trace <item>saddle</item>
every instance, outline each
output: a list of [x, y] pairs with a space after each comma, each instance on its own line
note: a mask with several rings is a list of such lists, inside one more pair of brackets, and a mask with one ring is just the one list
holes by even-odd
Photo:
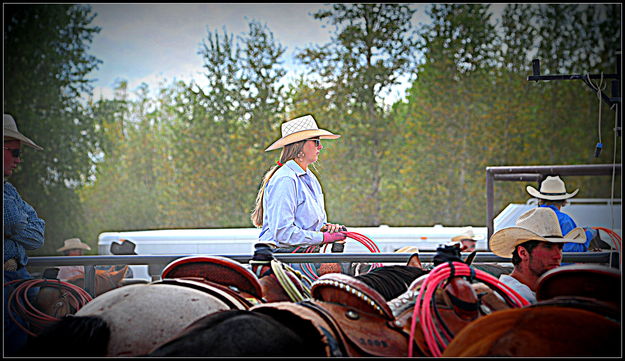
[[621, 310], [621, 276], [618, 270], [604, 266], [585, 264], [574, 264], [561, 267], [548, 271], [538, 279], [536, 296], [539, 305], [554, 305], [579, 308], [595, 312], [616, 320], [620, 320]]
[[166, 284], [187, 287], [204, 292], [216, 298], [220, 301], [227, 305], [229, 309], [249, 310], [255, 303], [251, 302], [249, 299], [227, 287], [204, 279], [199, 277], [184, 277], [182, 278], [168, 278], [153, 282], [150, 284]]
[[279, 310], [283, 312], [290, 312], [313, 323], [319, 332], [326, 345], [327, 356], [362, 357], [373, 356], [384, 357], [403, 356], [407, 355], [408, 345], [408, 335], [399, 327], [394, 324], [394, 318], [392, 312], [380, 294], [362, 282], [354, 278], [343, 274], [332, 273], [320, 277], [313, 285], [311, 289], [312, 300], [307, 300], [296, 303], [282, 302], [256, 306], [250, 310], [254, 311], [275, 314]]
[[[434, 298], [436, 310], [433, 322], [436, 328], [443, 331], [451, 338], [474, 320], [495, 310], [510, 308], [505, 302], [499, 299], [489, 287], [481, 283], [472, 283], [461, 277], [451, 277], [443, 287], [435, 289]], [[395, 325], [402, 328], [406, 334], [410, 335], [415, 302], [418, 294], [421, 290], [421, 286], [428, 275], [424, 275], [413, 281], [406, 292], [389, 303], [396, 317]], [[414, 356], [432, 356], [427, 345], [423, 331], [418, 323], [413, 336], [418, 349]]]
[[221, 289], [225, 288], [230, 290], [231, 292], [247, 299], [248, 303], [259, 303], [263, 296], [263, 291], [258, 279], [253, 273], [237, 262], [225, 257], [215, 256], [190, 256], [178, 259], [172, 262], [165, 267], [160, 275], [162, 279], [171, 278], [198, 278], [208, 282], [206, 283]]

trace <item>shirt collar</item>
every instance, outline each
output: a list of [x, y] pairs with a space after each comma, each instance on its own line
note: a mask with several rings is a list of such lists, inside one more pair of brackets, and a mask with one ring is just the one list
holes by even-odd
[[308, 172], [303, 170], [294, 160], [289, 160], [283, 165], [286, 166], [287, 166], [296, 173], [296, 175], [300, 176], [308, 173]]

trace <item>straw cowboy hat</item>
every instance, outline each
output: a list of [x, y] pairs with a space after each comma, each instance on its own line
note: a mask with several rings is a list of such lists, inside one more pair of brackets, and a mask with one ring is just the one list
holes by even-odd
[[314, 137], [318, 137], [321, 139], [338, 139], [340, 136], [323, 129], [319, 129], [315, 120], [312, 115], [306, 115], [301, 117], [293, 119], [282, 124], [281, 127], [282, 137], [269, 146], [265, 151], [269, 151], [281, 148], [289, 144]]
[[544, 199], [549, 200], [564, 200], [575, 196], [579, 189], [577, 189], [571, 193], [567, 193], [564, 182], [560, 178], [559, 176], [549, 176], [544, 180], [543, 180], [540, 187], [540, 192], [531, 186], [527, 186], [526, 189], [529, 194], [536, 198]]
[[464, 233], [458, 235], [451, 238], [451, 242], [454, 243], [459, 242], [463, 240], [470, 240], [477, 241], [482, 239], [485, 237], [482, 235], [478, 235], [474, 234], [472, 227], [467, 227]]
[[91, 250], [90, 246], [86, 244], [81, 242], [82, 241], [78, 238], [72, 238], [64, 241], [64, 246], [58, 249], [57, 248], [57, 252], [61, 252], [70, 250], [74, 249]]
[[8, 114], [3, 114], [3, 120], [4, 126], [3, 128], [4, 140], [7, 140], [7, 138], [10, 138], [18, 140], [24, 144], [29, 146], [37, 150], [41, 150], [44, 149], [33, 142], [33, 141], [25, 136], [19, 132], [15, 121], [13, 117]]
[[493, 234], [489, 241], [489, 247], [493, 253], [500, 257], [511, 258], [515, 247], [518, 245], [531, 240], [536, 240], [554, 243], [564, 243], [568, 242], [577, 243], [584, 243], [586, 240], [585, 230], [581, 227], [577, 227], [570, 231], [567, 235], [563, 236], [557, 216], [552, 209], [545, 207], [538, 207], [530, 210], [521, 215], [516, 222], [516, 226], [507, 227], [498, 231]]

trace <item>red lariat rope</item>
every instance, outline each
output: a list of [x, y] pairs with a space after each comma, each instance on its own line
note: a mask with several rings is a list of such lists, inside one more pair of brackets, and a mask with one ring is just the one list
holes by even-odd
[[474, 278], [483, 281], [490, 287], [499, 292], [507, 301], [510, 306], [517, 308], [529, 305], [529, 302], [508, 286], [503, 283], [493, 276], [487, 273], [477, 269], [473, 269], [464, 263], [458, 262], [453, 262], [454, 274], [451, 276], [451, 268], [449, 263], [443, 263], [435, 267], [428, 275], [422, 284], [415, 303], [412, 319], [410, 332], [408, 356], [412, 358], [413, 354], [414, 335], [417, 319], [420, 320], [420, 325], [430, 352], [435, 357], [440, 357], [448, 342], [443, 339], [443, 336], [450, 340], [452, 336], [443, 330], [444, 336], [437, 329], [432, 316], [435, 311], [432, 308], [434, 294], [437, 288], [450, 277], [459, 276], [471, 276], [474, 271]]
[[[351, 238], [359, 242], [364, 245], [367, 249], [373, 253], [381, 253], [380, 249], [375, 242], [366, 236], [362, 234], [356, 232], [340, 231], [347, 236], [345, 237]], [[302, 263], [302, 270], [306, 275], [308, 277], [314, 281], [318, 279], [319, 277], [313, 269], [310, 263]], [[315, 249], [315, 246], [310, 246], [304, 249], [303, 253], [313, 253]], [[380, 263], [375, 263], [371, 266], [370, 270], [374, 268], [384, 266]], [[329, 244], [322, 245], [324, 253], [326, 251]], [[303, 246], [299, 246], [292, 252], [294, 253]]]
[[81, 308], [93, 298], [83, 289], [73, 284], [58, 280], [44, 279], [29, 279], [25, 280], [16, 280], [10, 281], [4, 284], [5, 287], [12, 284], [18, 284], [10, 294], [6, 306], [9, 310], [9, 315], [16, 325], [29, 335], [34, 336], [38, 335], [16, 321], [14, 314], [19, 314], [28, 322], [31, 328], [40, 331], [52, 322], [58, 321], [61, 319], [42, 312], [29, 301], [28, 293], [32, 288], [50, 286], [57, 287], [67, 299], [70, 306], [77, 310]]
[[615, 246], [615, 247], [619, 254], [619, 262], [622, 263], [622, 254], [621, 250], [622, 246], [622, 242], [621, 244], [622, 238], [617, 233], [610, 229], [602, 227], [590, 227], [593, 229], [597, 230], [601, 230], [605, 232], [609, 235]]

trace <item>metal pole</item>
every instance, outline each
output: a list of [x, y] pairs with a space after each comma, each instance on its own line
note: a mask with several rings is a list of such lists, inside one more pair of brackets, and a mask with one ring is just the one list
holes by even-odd
[[84, 283], [85, 285], [85, 289], [92, 297], [96, 297], [95, 284], [95, 265], [84, 265], [85, 273]]

